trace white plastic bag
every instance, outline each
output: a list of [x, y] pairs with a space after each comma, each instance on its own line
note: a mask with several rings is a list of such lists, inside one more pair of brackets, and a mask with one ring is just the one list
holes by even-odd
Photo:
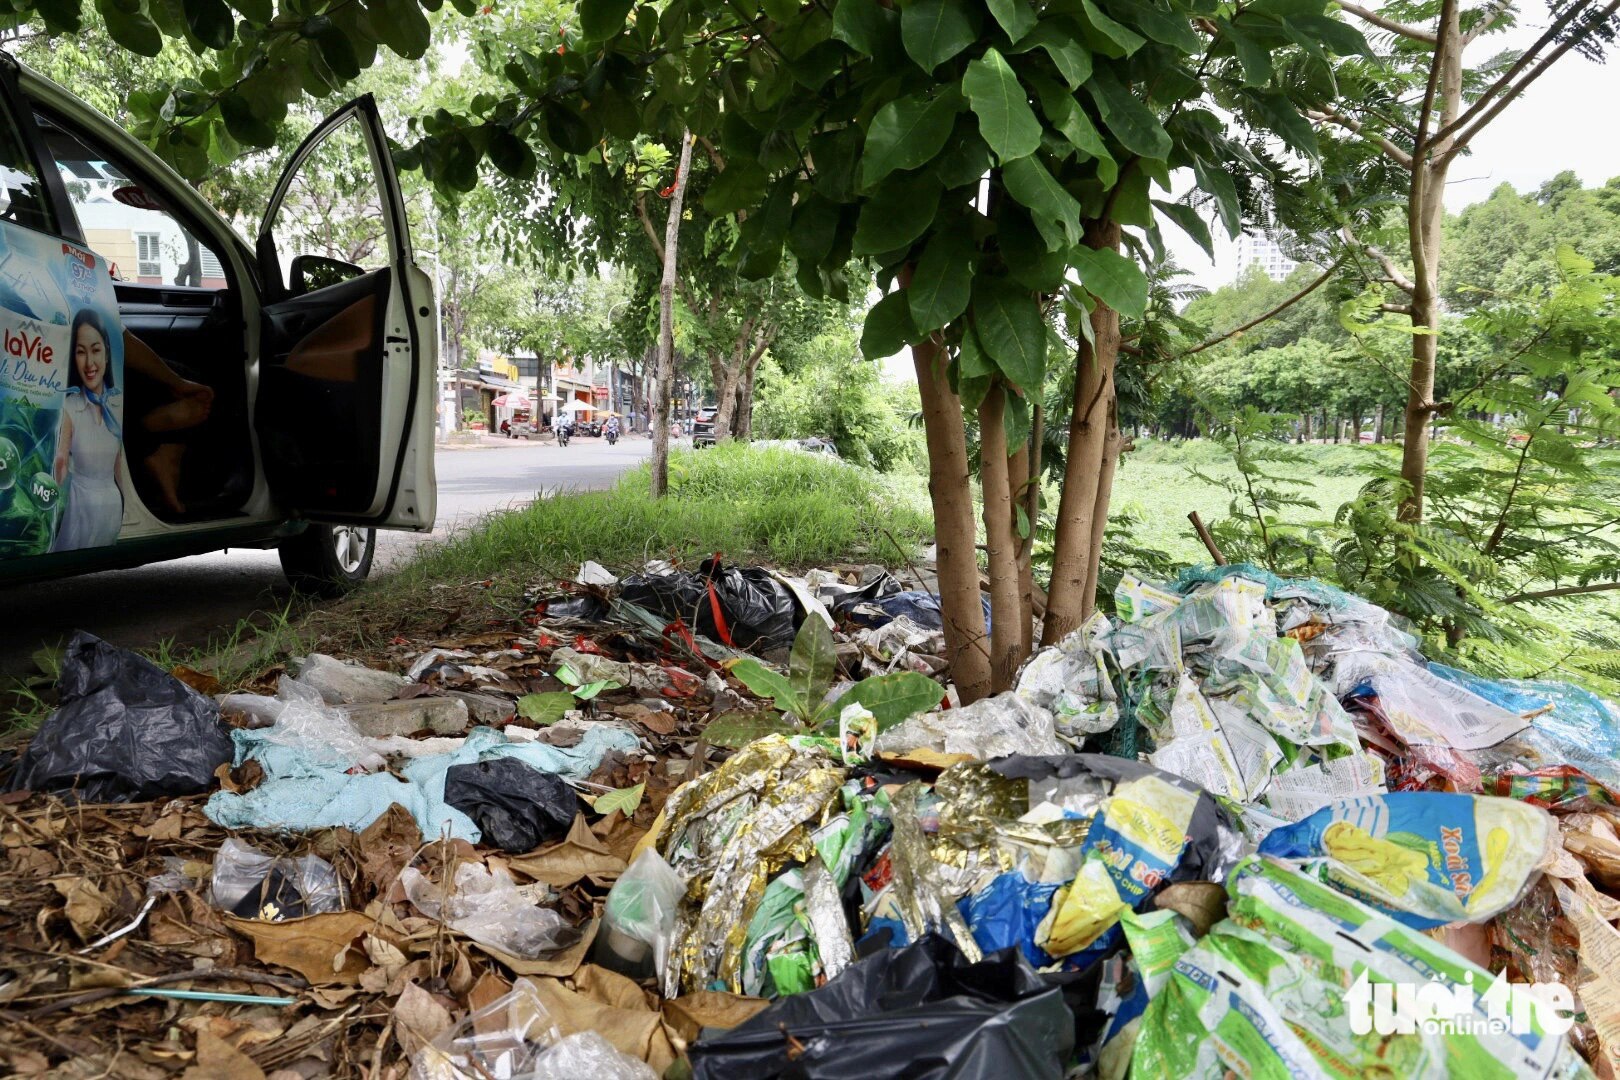
[[399, 880], [411, 903], [427, 917], [442, 920], [446, 925], [480, 943], [520, 958], [533, 959], [560, 946], [562, 936], [571, 929], [558, 912], [538, 906], [535, 898], [545, 890], [546, 886], [516, 886], [508, 873], [499, 869], [492, 871], [482, 863], [463, 863], [456, 868], [454, 883], [447, 896], [444, 887], [435, 885], [411, 866], [402, 871]]
[[[216, 908], [250, 917], [274, 920], [340, 911], [346, 907], [343, 886], [331, 864], [313, 853], [289, 858], [268, 855], [231, 836], [225, 840], [216, 854], [210, 885], [210, 900]], [[254, 899], [251, 912], [243, 910], [244, 900]], [[273, 873], [285, 878], [285, 884], [271, 880]], [[296, 891], [297, 897], [288, 895], [286, 884]]]
[[596, 1031], [584, 1031], [565, 1036], [540, 1055], [532, 1071], [523, 1075], [521, 1080], [658, 1080], [658, 1074], [643, 1061], [621, 1052]]
[[628, 975], [641, 976], [655, 972], [662, 981], [673, 937], [678, 906], [686, 891], [686, 883], [655, 850], [648, 848], [639, 855], [613, 886], [604, 907], [602, 934], [597, 943], [595, 960]]

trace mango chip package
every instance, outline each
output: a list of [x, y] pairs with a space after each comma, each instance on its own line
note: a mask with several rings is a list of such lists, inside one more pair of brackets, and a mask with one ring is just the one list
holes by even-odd
[[[1529, 989], [1503, 983], [1498, 991], [1491, 975], [1435, 941], [1281, 863], [1251, 857], [1228, 878], [1229, 916], [1176, 960], [1168, 982], [1154, 992], [1141, 1022], [1130, 1071], [1132, 1079], [1207, 1077], [1455, 1077], [1460, 1080], [1591, 1077], [1569, 1038], [1556, 1033], [1544, 1007], [1528, 999]], [[1397, 987], [1443, 987], [1449, 1024], [1396, 1024], [1388, 1017]]]
[[1546, 811], [1514, 799], [1435, 792], [1403, 792], [1338, 800], [1292, 825], [1272, 830], [1259, 846], [1259, 854], [1297, 861], [1307, 873], [1388, 913], [1410, 927], [1423, 929], [1460, 921], [1482, 923], [1517, 902], [1534, 879], [1551, 838], [1557, 836], [1554, 820]]

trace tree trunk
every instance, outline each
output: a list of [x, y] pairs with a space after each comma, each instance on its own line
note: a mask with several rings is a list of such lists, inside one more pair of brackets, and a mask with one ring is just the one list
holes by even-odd
[[1093, 511], [1093, 528], [1092, 543], [1094, 554], [1089, 566], [1086, 593], [1094, 603], [1100, 575], [1100, 559], [1111, 499], [1111, 488], [1118, 460], [1124, 441], [1118, 425], [1117, 396], [1110, 391], [1108, 405], [1107, 428], [1099, 474], [1095, 507]]
[[[1019, 604], [1019, 624], [1018, 656], [1020, 663], [1030, 655], [1034, 644], [1033, 622], [1034, 618], [1034, 588], [1031, 558], [1033, 546], [1027, 541], [1033, 536], [1035, 523], [1034, 515], [1027, 512], [1028, 493], [1033, 483], [1031, 468], [1031, 443], [1025, 443], [1009, 458], [1008, 475], [1012, 489], [1011, 524], [1015, 541], [1015, 558]], [[1017, 532], [1021, 508], [1029, 524], [1029, 537], [1024, 536]], [[1036, 410], [1037, 424], [1039, 411], [1037, 405]]]
[[[960, 400], [949, 384], [944, 351], [933, 338], [911, 346], [918, 381], [930, 467], [929, 486], [935, 521], [937, 570], [949, 672], [964, 705], [990, 694], [991, 674], [979, 586], [973, 501]], [[910, 285], [910, 269], [904, 269], [901, 276], [902, 288]]]
[[1376, 405], [1374, 419], [1374, 444], [1380, 444], [1384, 443], [1385, 408], [1384, 403], [1380, 402]]
[[[1082, 624], [1094, 605], [1094, 595], [1086, 591], [1087, 580], [1096, 580], [1092, 565], [1100, 555], [1092, 541], [1107, 426], [1108, 397], [1112, 397], [1112, 375], [1120, 341], [1119, 314], [1099, 301], [1090, 316], [1095, 346], [1082, 334], [1076, 356], [1077, 370], [1063, 486], [1058, 512], [1047, 611], [1043, 625], [1042, 644], [1054, 644]], [[1094, 249], [1118, 249], [1121, 228], [1112, 222], [1090, 222], [1085, 242]]]
[[751, 436], [751, 428], [753, 397], [758, 364], [756, 360], [747, 367], [740, 382], [738, 393], [738, 402], [734, 425], [734, 439], [747, 442]]
[[980, 471], [991, 606], [990, 672], [993, 693], [1009, 689], [1020, 659], [1019, 648], [1021, 637], [1018, 626], [1022, 613], [1012, 490], [1004, 418], [1006, 388], [996, 380], [979, 406], [980, 434]]
[[712, 356], [710, 360], [711, 374], [714, 380], [717, 399], [717, 408], [713, 423], [713, 432], [716, 442], [730, 440], [737, 403], [737, 388], [739, 372], [736, 366], [728, 366]]
[[674, 294], [677, 271], [677, 249], [685, 190], [689, 172], [693, 140], [689, 132], [683, 130], [681, 151], [669, 206], [665, 232], [662, 275], [660, 287], [660, 332], [656, 365], [655, 392], [652, 408], [654, 441], [651, 472], [651, 495], [660, 499], [667, 492], [670, 415], [670, 407], [674, 376]]

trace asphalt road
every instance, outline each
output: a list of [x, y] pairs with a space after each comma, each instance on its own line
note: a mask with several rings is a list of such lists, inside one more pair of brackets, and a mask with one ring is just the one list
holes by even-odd
[[[60, 642], [80, 627], [123, 647], [146, 649], [170, 638], [179, 646], [202, 646], [219, 641], [242, 621], [261, 611], [282, 609], [290, 596], [275, 551], [241, 549], [173, 560], [136, 568], [0, 589], [0, 682], [30, 672], [34, 651]], [[439, 503], [435, 530], [431, 536], [380, 531], [374, 576], [407, 559], [417, 545], [441, 539], [452, 529], [493, 511], [515, 507], [564, 490], [602, 488], [650, 454], [651, 441], [640, 437], [625, 438], [612, 448], [600, 439], [578, 438], [564, 449], [548, 443], [486, 439], [484, 447], [440, 449], [435, 456]]]

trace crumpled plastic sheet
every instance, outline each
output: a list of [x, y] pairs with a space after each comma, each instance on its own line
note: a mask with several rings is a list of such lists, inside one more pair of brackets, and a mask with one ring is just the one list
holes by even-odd
[[58, 683], [61, 705], [45, 719], [21, 756], [7, 790], [71, 792], [87, 802], [117, 802], [159, 799], [205, 791], [212, 783], [215, 770], [230, 758], [230, 740], [215, 703], [142, 657], [79, 630], [70, 641], [64, 653]]
[[929, 932], [947, 933], [970, 961], [978, 961], [983, 955], [956, 903], [960, 894], [953, 895], [941, 879], [940, 866], [934, 859], [918, 816], [918, 802], [923, 790], [919, 783], [911, 783], [893, 797], [893, 825], [892, 856], [895, 897], [909, 940], [916, 941]]
[[411, 1080], [518, 1080], [529, 1075], [542, 1054], [560, 1040], [560, 1032], [532, 982], [520, 977], [511, 992], [470, 1013], [412, 1056]]
[[812, 857], [803, 870], [804, 901], [822, 968], [828, 978], [834, 977], [854, 961], [854, 946], [837, 883], [818, 855]]
[[453, 886], [449, 891], [435, 885], [413, 867], [406, 867], [398, 878], [409, 900], [425, 917], [436, 919], [473, 940], [519, 958], [534, 959], [567, 943], [567, 939], [576, 936], [574, 929], [558, 912], [537, 905], [537, 900], [551, 895], [546, 885], [517, 886], [507, 871], [480, 863], [462, 863], [456, 866]]
[[682, 989], [706, 989], [717, 979], [738, 992], [742, 956], [750, 922], [771, 878], [790, 862], [804, 862], [814, 852], [810, 831], [826, 822], [836, 806], [845, 773], [826, 750], [775, 735], [748, 744], [715, 770], [680, 787], [666, 803], [666, 825], [657, 847], [690, 888], [676, 921], [675, 942], [663, 980], [665, 997], [676, 997]]
[[658, 1080], [658, 1075], [646, 1062], [623, 1053], [595, 1031], [583, 1031], [564, 1036], [538, 1057], [532, 1070], [513, 1080]]
[[227, 837], [216, 853], [210, 881], [209, 900], [216, 908], [248, 918], [281, 919], [341, 911], [346, 905], [343, 885], [330, 863], [311, 852], [295, 857], [278, 857], [263, 853], [236, 837]]
[[1057, 732], [1077, 744], [1084, 736], [1109, 731], [1119, 720], [1118, 698], [1107, 670], [1109, 623], [1106, 616], [1098, 611], [1081, 626], [1053, 646], [1037, 650], [1023, 666], [1018, 675], [1015, 688], [1017, 695], [1030, 703], [1053, 714]]
[[278, 744], [272, 734], [276, 728], [234, 731], [237, 766], [252, 757], [266, 773], [260, 785], [247, 793], [216, 792], [203, 809], [208, 818], [228, 829], [259, 828], [301, 831], [340, 826], [360, 831], [380, 816], [395, 802], [407, 808], [426, 837], [450, 836], [477, 843], [482, 834], [471, 818], [444, 802], [445, 772], [452, 766], [503, 757], [515, 758], [539, 770], [579, 780], [591, 774], [608, 751], [635, 751], [641, 744], [632, 732], [607, 722], [588, 726], [579, 744], [564, 748], [536, 742], [516, 743], [491, 728], [475, 728], [454, 751], [417, 758], [401, 769], [403, 780], [387, 773], [349, 774], [343, 762], [312, 758], [303, 748]]
[[902, 1076], [915, 1080], [1056, 1080], [1063, 1077], [1075, 1044], [1074, 1018], [1059, 987], [1049, 985], [1012, 949], [981, 960], [970, 960], [943, 938], [932, 935], [905, 948], [885, 950], [856, 962], [838, 977], [809, 992], [785, 997], [733, 1029], [701, 1037], [689, 1050], [696, 1080], [756, 1080], [763, 1077], [814, 1077], [820, 1080], [855, 1080]]
[[1040, 755], [1065, 753], [1067, 747], [1058, 739], [1053, 714], [1027, 700], [1015, 691], [1007, 691], [953, 710], [916, 715], [879, 735], [876, 745], [877, 752], [902, 753], [921, 748], [943, 753], [968, 755], [979, 760], [989, 760], [1016, 754]]
[[1526, 728], [1530, 722], [1518, 714], [1476, 694], [1459, 683], [1441, 677], [1421, 665], [1377, 653], [1358, 652], [1341, 655], [1334, 664], [1333, 689], [1340, 696], [1368, 692], [1377, 695], [1384, 719], [1403, 743], [1445, 746], [1454, 750], [1478, 750], [1495, 745]]

